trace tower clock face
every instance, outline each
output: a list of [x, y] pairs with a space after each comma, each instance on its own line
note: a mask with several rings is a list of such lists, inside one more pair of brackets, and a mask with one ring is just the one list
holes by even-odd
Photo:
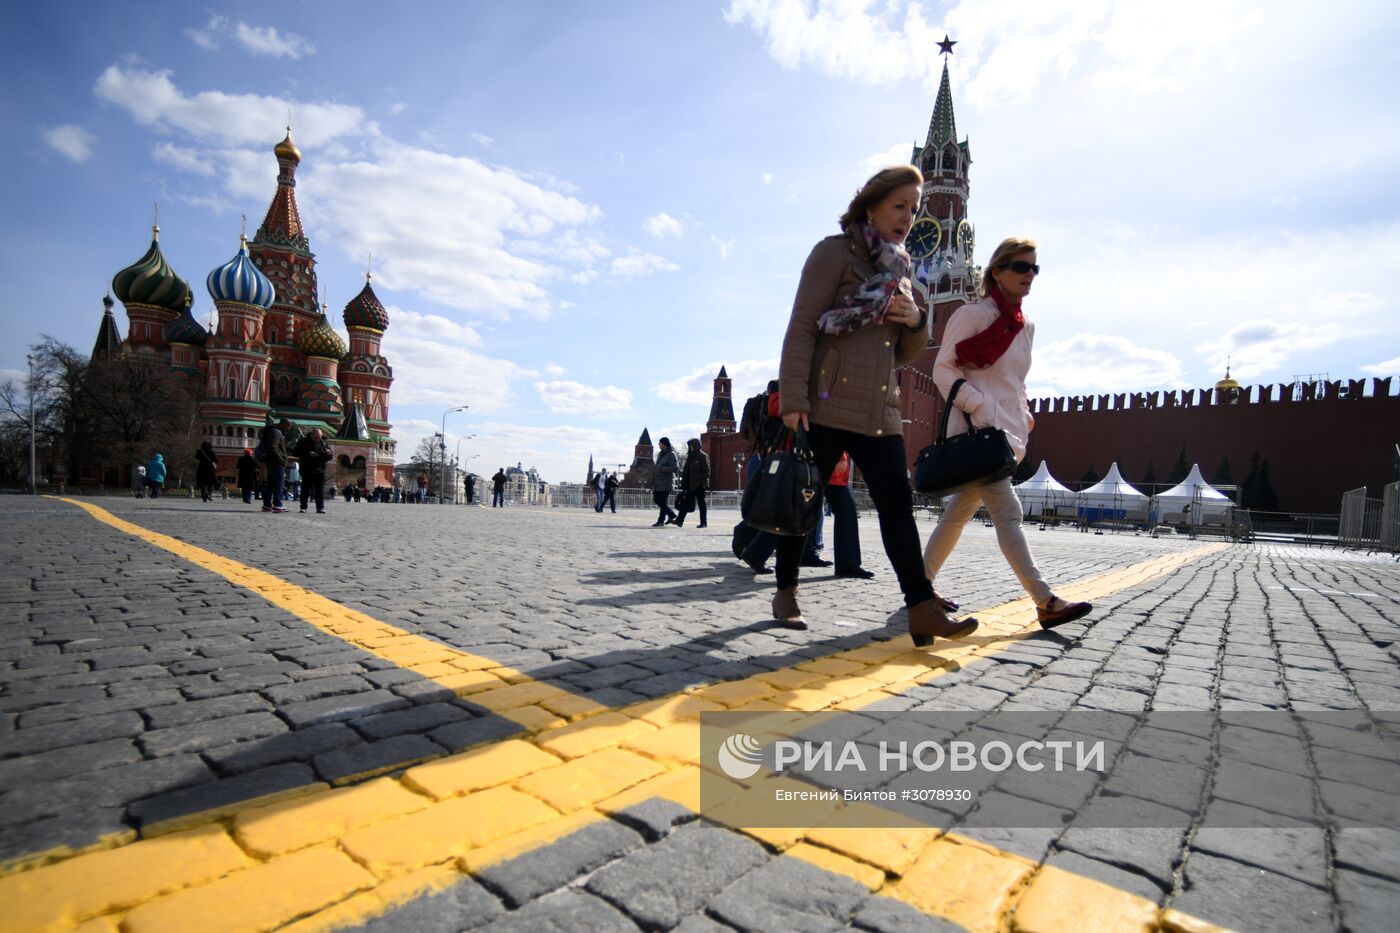
[[906, 239], [908, 252], [915, 259], [923, 259], [933, 254], [937, 249], [941, 240], [941, 229], [937, 221], [928, 217], [924, 217], [914, 223]]
[[975, 236], [972, 225], [966, 220], [961, 220], [957, 229], [957, 246], [962, 252], [964, 256], [970, 259], [973, 253]]

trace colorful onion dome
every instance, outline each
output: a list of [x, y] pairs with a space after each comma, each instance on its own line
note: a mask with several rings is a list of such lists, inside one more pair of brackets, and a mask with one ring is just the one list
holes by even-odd
[[362, 291], [345, 306], [343, 317], [346, 327], [358, 327], [371, 328], [381, 331], [386, 330], [389, 324], [387, 311], [372, 289], [370, 282], [371, 275], [366, 274], [366, 283]]
[[191, 305], [187, 302], [180, 316], [167, 323], [164, 329], [164, 336], [167, 343], [173, 344], [177, 343], [203, 347], [209, 336], [209, 332], [205, 327], [193, 318]]
[[250, 258], [246, 237], [242, 237], [238, 253], [227, 263], [211, 271], [207, 280], [207, 287], [215, 302], [230, 301], [261, 307], [265, 310], [273, 304], [276, 296], [274, 287], [267, 277], [259, 270]]
[[331, 326], [323, 309], [316, 323], [311, 327], [301, 331], [296, 338], [296, 346], [305, 355], [338, 360], [344, 357], [347, 351], [346, 342]]
[[143, 257], [134, 264], [115, 274], [111, 287], [119, 300], [126, 304], [135, 303], [167, 308], [176, 312], [184, 307], [190, 292], [188, 284], [172, 271], [161, 252], [158, 241], [159, 227], [153, 227], [153, 239], [150, 247]]
[[279, 159], [287, 159], [299, 164], [301, 157], [301, 153], [291, 140], [291, 129], [289, 125], [286, 137], [274, 147], [274, 152]]

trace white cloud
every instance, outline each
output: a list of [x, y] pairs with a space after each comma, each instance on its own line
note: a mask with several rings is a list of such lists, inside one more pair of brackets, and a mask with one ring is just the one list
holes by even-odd
[[628, 254], [614, 258], [609, 269], [613, 275], [625, 278], [638, 277], [660, 271], [675, 271], [679, 269], [678, 265], [658, 255], [642, 252], [634, 248], [629, 248]]
[[213, 14], [203, 30], [191, 29], [184, 30], [184, 34], [199, 47], [209, 51], [214, 51], [218, 49], [217, 37], [225, 28], [228, 22], [225, 17]]
[[777, 378], [779, 361], [774, 358], [762, 360], [743, 360], [730, 364], [724, 364], [719, 361], [707, 363], [674, 380], [652, 386], [652, 391], [663, 400], [684, 405], [708, 406], [713, 397], [713, 382], [722, 367], [731, 379], [731, 395], [737, 420], [746, 399], [764, 390], [769, 380]]
[[493, 146], [495, 142], [494, 138], [488, 135], [477, 132], [469, 134], [471, 139], [484, 148], [489, 148]]
[[1363, 372], [1379, 377], [1396, 376], [1400, 376], [1400, 356], [1378, 363], [1369, 365], [1364, 365], [1360, 367]]
[[156, 145], [151, 152], [155, 160], [179, 170], [206, 176], [215, 175], [215, 168], [199, 151], [167, 142]]
[[390, 325], [382, 341], [383, 352], [395, 371], [391, 399], [394, 405], [430, 404], [437, 406], [470, 405], [473, 413], [490, 413], [503, 409], [510, 400], [512, 382], [535, 374], [510, 361], [490, 357], [478, 351], [481, 341], [474, 330], [436, 315], [428, 315], [388, 306]]
[[554, 413], [594, 415], [625, 413], [631, 410], [632, 392], [612, 385], [596, 387], [570, 381], [535, 382], [536, 390], [543, 403]]
[[717, 247], [721, 260], [727, 260], [735, 244], [735, 238], [732, 237], [728, 240], [723, 240], [712, 234], [708, 237], [710, 242]]
[[731, 24], [746, 24], [764, 39], [769, 53], [784, 69], [813, 67], [830, 76], [882, 87], [913, 79], [929, 90], [936, 89], [943, 65], [935, 46], [946, 30], [951, 36], [962, 36], [955, 51], [955, 68], [966, 77], [961, 83], [967, 101], [982, 108], [1007, 100], [1027, 100], [1048, 79], [1061, 78], [1092, 59], [1096, 83], [1107, 89], [1148, 93], [1171, 87], [1180, 77], [1228, 54], [1234, 38], [1259, 23], [1259, 12], [1216, 0], [1186, 0], [1166, 6], [1105, 0], [1008, 0], [996, 3], [964, 0], [942, 14], [942, 23], [934, 24], [925, 19], [924, 5], [914, 0], [732, 0], [724, 18]]
[[[375, 255], [378, 275], [388, 288], [412, 289], [435, 303], [507, 319], [518, 313], [543, 321], [554, 311], [545, 287], [551, 277], [563, 274], [560, 251], [547, 247], [573, 228], [593, 222], [601, 214], [597, 207], [533, 183], [508, 170], [493, 168], [471, 158], [452, 156], [381, 140], [371, 147], [371, 158], [311, 166], [306, 189], [317, 195], [302, 202], [304, 209], [352, 256]], [[580, 251], [572, 258], [578, 263], [598, 254], [596, 247], [576, 237], [568, 244]]]
[[544, 370], [548, 375], [557, 377], [566, 374], [566, 369], [565, 368], [556, 364], [550, 363], [544, 367]]
[[643, 228], [655, 238], [661, 239], [667, 236], [674, 236], [679, 238], [684, 236], [684, 226], [682, 222], [666, 213], [661, 212], [647, 218], [643, 224]]
[[705, 432], [706, 426], [704, 422], [687, 422], [662, 427], [651, 434], [657, 442], [663, 436], [669, 439], [674, 449], [679, 453], [685, 451], [687, 442], [691, 438], [698, 438]]
[[266, 145], [269, 137], [284, 128], [289, 107], [295, 115], [297, 145], [303, 149], [318, 146], [338, 137], [376, 134], [378, 130], [359, 107], [329, 103], [296, 102], [287, 99], [251, 94], [231, 94], [219, 91], [205, 91], [187, 97], [173, 82], [171, 70], [151, 71], [135, 66], [112, 65], [103, 71], [95, 85], [94, 94], [128, 112], [137, 123], [166, 133], [178, 129], [202, 141], [228, 145]]
[[402, 102], [395, 102], [389, 106], [389, 110], [392, 115], [400, 115], [406, 108], [406, 103]]
[[234, 37], [245, 50], [254, 55], [277, 58], [286, 57], [295, 60], [305, 55], [314, 54], [316, 50], [304, 37], [290, 33], [281, 33], [273, 27], [256, 27], [240, 22], [235, 26]]
[[901, 142], [894, 144], [885, 151], [873, 154], [865, 158], [860, 165], [861, 170], [868, 175], [872, 175], [877, 172], [892, 165], [907, 164], [913, 148], [913, 144]]
[[1356, 334], [1335, 323], [1310, 323], [1255, 320], [1238, 324], [1216, 340], [1198, 345], [1197, 350], [1207, 354], [1213, 368], [1223, 373], [1228, 361], [1232, 375], [1243, 381], [1271, 373], [1292, 357], [1300, 353], [1324, 347]]
[[317, 50], [306, 38], [296, 34], [279, 32], [276, 28], [252, 26], [241, 21], [231, 25], [228, 18], [220, 15], [212, 15], [203, 29], [185, 29], [184, 34], [199, 47], [213, 52], [220, 48], [220, 38], [231, 36], [243, 50], [255, 56], [298, 59], [305, 55], [312, 55]]
[[61, 125], [42, 128], [41, 133], [44, 142], [55, 151], [74, 162], [81, 163], [91, 158], [96, 137], [82, 127], [74, 125]]
[[766, 172], [762, 174], [762, 179], [764, 184], [767, 185], [771, 184], [774, 178], [774, 176], [770, 173]]
[[1082, 333], [1073, 337], [1053, 342], [1042, 348], [1037, 348], [1030, 376], [1037, 380], [1049, 382], [1067, 392], [1118, 392], [1179, 383], [1182, 373], [1182, 362], [1170, 352], [1138, 346], [1124, 337], [1104, 334]]

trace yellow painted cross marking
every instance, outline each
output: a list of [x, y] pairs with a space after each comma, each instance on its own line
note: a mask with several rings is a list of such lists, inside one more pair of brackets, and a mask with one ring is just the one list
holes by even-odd
[[[196, 917], [208, 929], [321, 931], [352, 925], [484, 868], [545, 845], [640, 802], [660, 796], [699, 811], [699, 715], [706, 710], [784, 711], [855, 710], [900, 693], [1033, 633], [1034, 607], [1025, 598], [980, 612], [979, 636], [929, 652], [911, 650], [902, 642], [874, 643], [778, 671], [709, 686], [612, 711], [477, 656], [415, 636], [266, 573], [117, 518], [87, 503], [67, 499], [103, 521], [251, 589], [320, 629], [443, 683], [461, 673], [495, 678], [487, 688], [465, 687], [472, 701], [525, 724], [535, 733], [408, 768], [399, 776], [272, 803], [253, 801], [220, 823], [83, 853], [49, 853], [49, 864], [33, 858], [0, 879], [0, 931], [62, 931], [93, 923], [92, 929], [135, 931], [187, 930]], [[929, 828], [736, 828], [778, 851], [852, 878], [867, 888], [976, 930], [1117, 928], [1219, 929], [1106, 885], [1047, 867], [967, 838]], [[1154, 559], [1058, 588], [1066, 598], [1097, 599], [1152, 580], [1227, 547], [1219, 543]]]

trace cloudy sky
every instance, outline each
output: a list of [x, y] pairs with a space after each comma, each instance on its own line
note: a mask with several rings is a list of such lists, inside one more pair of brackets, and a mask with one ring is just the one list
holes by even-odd
[[1387, 282], [1400, 265], [1400, 5], [1338, 0], [1320, 8], [1300, 2], [1045, 0], [736, 0], [389, 4], [55, 2], [1, 7], [5, 281], [0, 370], [21, 370], [25, 348], [44, 332], [88, 349], [111, 276], [144, 253], [156, 201], [166, 259], [195, 287], [197, 318], [211, 313], [203, 277], [236, 250], [242, 213], [255, 230], [276, 187], [273, 148], [290, 113], [302, 158], [297, 194], [336, 325], [372, 254], [376, 290], [393, 314], [383, 347], [395, 370], [391, 417], [403, 451], [436, 429], [448, 407], [448, 442], [483, 472], [521, 461], [553, 481], [581, 479], [590, 453], [603, 465], [628, 461], [641, 427], [682, 440], [703, 430], [713, 375], [725, 363], [741, 399], [772, 375], [802, 260], [871, 170], [904, 159], [926, 133], [942, 64], [935, 44], [946, 32], [958, 42], [951, 66], [958, 130], [971, 141], [971, 202], [980, 259], [1011, 232], [1037, 237], [1044, 271], [1026, 308], [1038, 325], [1032, 389], [1042, 395], [1211, 385], [1229, 358], [1243, 382], [1400, 373], [1400, 326]]

